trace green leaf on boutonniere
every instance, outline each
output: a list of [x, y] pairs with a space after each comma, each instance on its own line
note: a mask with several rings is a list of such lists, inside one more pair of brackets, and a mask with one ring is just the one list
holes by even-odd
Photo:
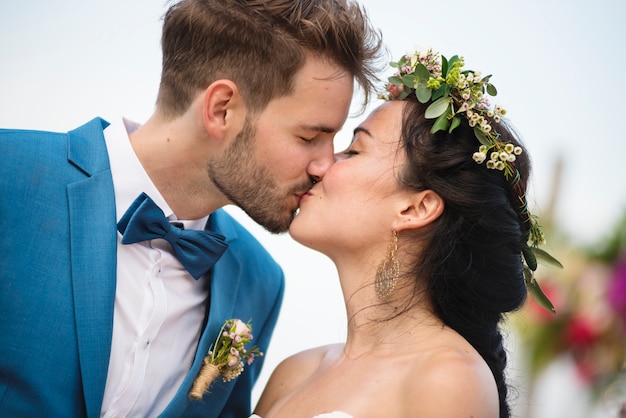
[[486, 86], [487, 93], [491, 95], [492, 96], [496, 96], [497, 94], [497, 90], [493, 84], [489, 84], [489, 82]]

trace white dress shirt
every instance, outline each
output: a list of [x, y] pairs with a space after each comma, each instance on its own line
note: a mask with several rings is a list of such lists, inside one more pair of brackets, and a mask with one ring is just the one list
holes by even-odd
[[[192, 363], [204, 320], [208, 292], [208, 280], [202, 278], [195, 280], [176, 259], [168, 242], [160, 239], [125, 245], [121, 245], [121, 235], [118, 231], [117, 258], [117, 278], [112, 343], [108, 373], [101, 413], [102, 417], [144, 417], [155, 416], [162, 412], [175, 395]], [[152, 182], [134, 153], [128, 136], [138, 125], [120, 118], [105, 129], [104, 133], [109, 155], [115, 192], [117, 216], [118, 221], [141, 192], [145, 192], [161, 208], [168, 219], [183, 223], [186, 229], [204, 229], [208, 217], [197, 220], [178, 220]]]

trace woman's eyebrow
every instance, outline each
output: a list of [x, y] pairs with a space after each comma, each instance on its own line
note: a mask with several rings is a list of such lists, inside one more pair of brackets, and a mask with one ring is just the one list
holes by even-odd
[[367, 136], [371, 137], [372, 135], [370, 131], [363, 127], [359, 126], [360, 127], [356, 127], [353, 132], [353, 136], [356, 136], [357, 133], [362, 132], [366, 134]]

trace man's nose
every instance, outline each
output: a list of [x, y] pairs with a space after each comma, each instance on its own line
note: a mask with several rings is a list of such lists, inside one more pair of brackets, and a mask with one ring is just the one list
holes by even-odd
[[309, 164], [307, 168], [307, 172], [312, 179], [316, 182], [321, 181], [328, 170], [335, 161], [334, 147], [332, 140], [331, 141], [327, 141], [318, 149], [315, 157]]

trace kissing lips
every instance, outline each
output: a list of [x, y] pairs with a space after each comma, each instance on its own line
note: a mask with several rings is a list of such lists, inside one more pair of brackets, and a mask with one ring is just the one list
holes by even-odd
[[304, 199], [306, 199], [312, 196], [311, 190], [310, 189], [305, 192], [296, 194], [298, 201], [298, 206], [300, 206], [300, 205]]
[[295, 195], [297, 203], [298, 208], [299, 207], [302, 200], [307, 193], [305, 192], [303, 193], [296, 193]]

